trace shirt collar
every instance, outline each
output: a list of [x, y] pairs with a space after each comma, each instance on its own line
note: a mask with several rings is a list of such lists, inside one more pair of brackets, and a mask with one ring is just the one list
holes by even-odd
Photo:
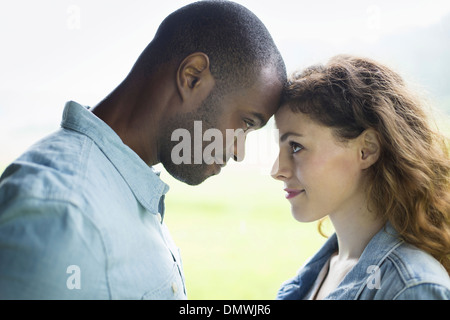
[[159, 173], [153, 168], [148, 166], [132, 149], [125, 145], [115, 131], [104, 122], [85, 107], [73, 101], [66, 102], [64, 110], [61, 127], [79, 132], [87, 136], [94, 141], [94, 142], [114, 166], [124, 179], [132, 191], [139, 202], [150, 212], [163, 214], [161, 211], [160, 199], [169, 191], [169, 186], [162, 181], [159, 177]]

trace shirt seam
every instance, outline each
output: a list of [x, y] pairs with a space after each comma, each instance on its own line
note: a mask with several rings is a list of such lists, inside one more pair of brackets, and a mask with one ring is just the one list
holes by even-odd
[[32, 199], [46, 202], [50, 202], [63, 204], [69, 205], [73, 207], [81, 214], [83, 218], [86, 218], [96, 231], [101, 241], [103, 252], [105, 259], [105, 276], [108, 293], [110, 300], [112, 296], [110, 285], [108, 268], [109, 264], [108, 261], [109, 261], [107, 252], [106, 247], [105, 240], [101, 231], [101, 230], [89, 216], [83, 214], [83, 211], [79, 205], [72, 201], [64, 199], [48, 199], [41, 197], [33, 196], [29, 196], [26, 198], [32, 200]]
[[[81, 149], [79, 165], [80, 171], [80, 175], [78, 175], [78, 186], [82, 186], [87, 177], [88, 168], [87, 164], [90, 158], [91, 151], [95, 143], [96, 142], [87, 135], [84, 135], [84, 139], [83, 144]], [[75, 206], [83, 217], [87, 219], [96, 230], [101, 240], [101, 242], [105, 259], [105, 276], [108, 293], [110, 300], [112, 295], [110, 286], [109, 271], [109, 261], [105, 241], [103, 234], [100, 229], [92, 219], [92, 218], [87, 215], [83, 214], [83, 210], [76, 204], [71, 201], [66, 202]], [[70, 191], [73, 191], [76, 184], [75, 182], [71, 187]]]

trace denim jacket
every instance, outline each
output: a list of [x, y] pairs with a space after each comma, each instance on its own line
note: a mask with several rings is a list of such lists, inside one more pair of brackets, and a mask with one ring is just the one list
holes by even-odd
[[[335, 290], [328, 295], [325, 299], [340, 300], [445, 300], [450, 299], [450, 279], [448, 274], [440, 263], [430, 255], [414, 246], [403, 241], [389, 222], [371, 240], [366, 247], [357, 263], [348, 273]], [[337, 237], [334, 233], [316, 254], [301, 268], [295, 277], [283, 283], [277, 295], [277, 299], [289, 300], [306, 299], [310, 290], [323, 266], [338, 248]]]

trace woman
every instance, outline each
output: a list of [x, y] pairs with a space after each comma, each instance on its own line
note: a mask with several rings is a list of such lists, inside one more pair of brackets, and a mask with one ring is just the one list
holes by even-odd
[[432, 130], [420, 101], [408, 90], [400, 76], [388, 68], [371, 60], [348, 56], [336, 56], [323, 66], [313, 66], [300, 73], [294, 74], [286, 91], [284, 102], [275, 117], [280, 136], [280, 152], [272, 173], [273, 177], [284, 182], [286, 197], [290, 202], [293, 215], [297, 221], [307, 222], [329, 217], [336, 231], [323, 246], [300, 270], [297, 276], [283, 284], [278, 293], [277, 299], [450, 299], [450, 228], [449, 157], [444, 138]]

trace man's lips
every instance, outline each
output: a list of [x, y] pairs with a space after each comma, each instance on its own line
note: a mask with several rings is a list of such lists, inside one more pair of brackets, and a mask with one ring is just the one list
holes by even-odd
[[302, 190], [297, 189], [285, 188], [284, 190], [286, 193], [285, 197], [287, 198], [285, 199], [290, 199], [295, 197], [305, 191], [304, 189]]

